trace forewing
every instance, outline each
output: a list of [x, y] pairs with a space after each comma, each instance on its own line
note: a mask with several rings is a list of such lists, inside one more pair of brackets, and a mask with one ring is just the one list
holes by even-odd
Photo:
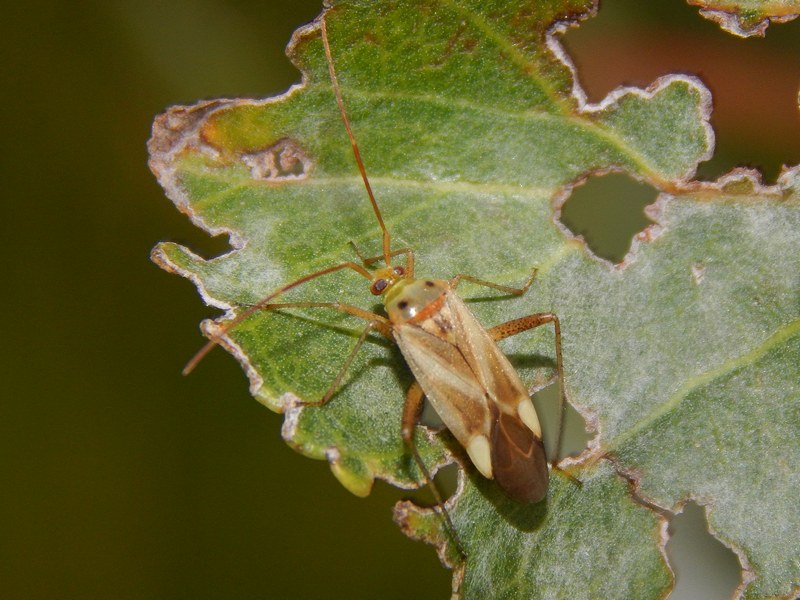
[[475, 377], [493, 402], [497, 404], [501, 412], [517, 416], [520, 402], [527, 401], [529, 396], [516, 371], [494, 341], [461, 299], [454, 292], [447, 292], [445, 301], [445, 305], [453, 323], [454, 341], [460, 353], [473, 372]]
[[476, 378], [473, 371], [455, 345], [412, 324], [404, 324], [394, 327], [395, 338], [415, 377], [439, 416], [458, 441], [466, 448], [473, 437], [477, 435], [489, 436], [491, 429], [491, 416], [485, 391]]
[[453, 292], [447, 292], [445, 302], [440, 312], [421, 323], [406, 323], [395, 326], [395, 337], [417, 380], [444, 423], [457, 439], [468, 451], [473, 461], [484, 474], [494, 477], [498, 483], [511, 497], [524, 502], [537, 502], [547, 494], [548, 469], [541, 437], [520, 419], [520, 407], [531, 403], [527, 392], [512, 366], [464, 303]]

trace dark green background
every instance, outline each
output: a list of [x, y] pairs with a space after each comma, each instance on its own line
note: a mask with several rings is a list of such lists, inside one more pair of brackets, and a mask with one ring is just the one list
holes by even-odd
[[[191, 226], [168, 202], [146, 167], [145, 143], [153, 117], [168, 105], [221, 96], [264, 96], [280, 92], [300, 78], [282, 53], [292, 29], [317, 15], [318, 2], [188, 1], [161, 3], [146, 1], [29, 2], [5, 8], [2, 23], [3, 246], [4, 312], [3, 400], [0, 406], [0, 598], [448, 598], [449, 578], [429, 547], [406, 540], [391, 522], [391, 505], [401, 494], [380, 483], [369, 499], [354, 498], [335, 481], [325, 464], [300, 457], [285, 446], [279, 436], [280, 419], [249, 397], [245, 379], [233, 359], [215, 351], [190, 378], [180, 377], [179, 370], [201, 343], [196, 323], [209, 314], [188, 282], [162, 272], [148, 261], [149, 249], [160, 239], [174, 239], [209, 255], [225, 249], [225, 240], [210, 240]], [[796, 101], [800, 30], [797, 23], [770, 28], [767, 40], [733, 40], [680, 2], [641, 3], [630, 0], [609, 0], [601, 16], [567, 37], [593, 101], [621, 82], [643, 85], [671, 70], [702, 72], [716, 93], [718, 138], [723, 155], [703, 171], [713, 176], [739, 163], [761, 163], [772, 178], [781, 162], [797, 162], [800, 156]], [[568, 216], [575, 231], [584, 231], [610, 257], [623, 254], [632, 232], [643, 224], [638, 207], [613, 190], [599, 213], [621, 228], [610, 232], [589, 226], [599, 220], [576, 205]], [[737, 93], [724, 96], [729, 82], [710, 65], [733, 63], [719, 72], [746, 77], [739, 89], [757, 89], [761, 113], [752, 114]], [[635, 54], [624, 45], [641, 37], [654, 44], [654, 31], [673, 52]], [[681, 586], [687, 586], [697, 559], [686, 562]], [[621, 56], [636, 56], [635, 69], [612, 53], [622, 45]], [[700, 48], [682, 60], [674, 48]], [[794, 88], [770, 86], [787, 75]], [[695, 516], [691, 527], [699, 529], [703, 518]]]

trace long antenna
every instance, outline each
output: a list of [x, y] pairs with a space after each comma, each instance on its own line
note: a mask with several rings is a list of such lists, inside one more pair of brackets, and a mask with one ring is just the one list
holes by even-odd
[[384, 223], [365, 170], [358, 146], [351, 128], [345, 109], [343, 100], [336, 73], [328, 39], [326, 22], [323, 15], [321, 23], [322, 40], [327, 60], [330, 77], [337, 102], [351, 145], [360, 172], [372, 205], [373, 209], [383, 233], [383, 255], [387, 267], [391, 266], [391, 256], [390, 235]]

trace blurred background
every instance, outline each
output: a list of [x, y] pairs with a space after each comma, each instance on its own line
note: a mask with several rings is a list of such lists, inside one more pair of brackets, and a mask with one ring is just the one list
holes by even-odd
[[[391, 522], [391, 506], [403, 494], [380, 483], [368, 499], [352, 497], [334, 479], [325, 463], [305, 459], [284, 446], [279, 434], [281, 420], [252, 399], [236, 362], [222, 352], [213, 353], [189, 379], [179, 370], [202, 342], [196, 324], [209, 314], [189, 282], [162, 272], [148, 261], [149, 250], [158, 240], [173, 239], [210, 256], [227, 247], [194, 229], [167, 200], [147, 168], [145, 146], [153, 117], [167, 106], [212, 97], [259, 97], [280, 93], [300, 77], [282, 53], [292, 31], [319, 13], [319, 1], [116, 0], [72, 2], [36, 0], [5, 6], [2, 22], [3, 144], [3, 212], [6, 333], [2, 361], [4, 392], [0, 410], [0, 598], [288, 598], [449, 598], [449, 576], [429, 547], [407, 540]], [[700, 74], [714, 94], [718, 152], [700, 173], [711, 179], [739, 164], [759, 165], [773, 181], [782, 163], [800, 162], [797, 98], [800, 61], [800, 22], [770, 26], [765, 39], [733, 39], [680, 1], [607, 0], [596, 17], [565, 37], [592, 102], [622, 83], [645, 86], [658, 76], [674, 71]], [[680, 576], [676, 598], [726, 598], [738, 582], [736, 558], [704, 532], [703, 512], [693, 507], [675, 519], [676, 537], [670, 547]], [[645, 222], [640, 210], [653, 196], [633, 194], [625, 181], [589, 202], [573, 199], [563, 215], [571, 229], [585, 234], [597, 252], [618, 261]]]

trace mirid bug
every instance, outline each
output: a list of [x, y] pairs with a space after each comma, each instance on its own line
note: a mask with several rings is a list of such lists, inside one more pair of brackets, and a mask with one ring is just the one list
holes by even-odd
[[[382, 234], [382, 255], [365, 259], [355, 250], [362, 262], [345, 262], [314, 272], [281, 287], [225, 324], [216, 335], [221, 336], [257, 311], [293, 308], [328, 308], [360, 318], [367, 324], [334, 380], [321, 400], [306, 405], [323, 405], [332, 398], [357, 353], [372, 331], [376, 331], [398, 345], [416, 380], [407, 393], [402, 416], [402, 437], [433, 492], [446, 525], [459, 547], [456, 532], [430, 474], [413, 442], [413, 433], [426, 397], [482, 475], [495, 481], [510, 497], [522, 502], [538, 502], [546, 496], [549, 476], [540, 423], [526, 388], [510, 362], [496, 345], [497, 341], [547, 323], [554, 325], [556, 369], [560, 387], [559, 436], [556, 449], [560, 446], [561, 415], [565, 402], [559, 317], [551, 313], [537, 313], [484, 329], [454, 290], [464, 280], [514, 295], [524, 294], [537, 274], [535, 270], [521, 288], [511, 288], [459, 273], [449, 280], [415, 279], [414, 251], [410, 248], [391, 250], [391, 238], [372, 190], [345, 108], [329, 43], [324, 13], [318, 21], [333, 90], [361, 177]], [[383, 299], [385, 315], [337, 302], [273, 302], [278, 296], [311, 280], [341, 270], [352, 270], [370, 281], [370, 293]], [[212, 338], [187, 365], [183, 373], [189, 373], [217, 342]], [[405, 256], [405, 265], [393, 265], [392, 258]], [[372, 271], [372, 265], [380, 261], [385, 264]]]

